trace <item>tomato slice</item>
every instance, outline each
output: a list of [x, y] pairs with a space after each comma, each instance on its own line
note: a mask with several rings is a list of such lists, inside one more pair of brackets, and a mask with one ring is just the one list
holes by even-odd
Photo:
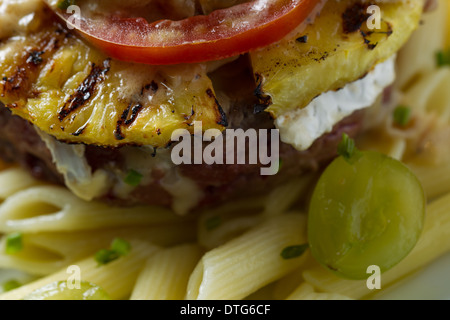
[[255, 49], [263, 47], [280, 40], [304, 21], [321, 0], [255, 0], [228, 8], [214, 11], [208, 15], [199, 15], [177, 21], [169, 20], [161, 20], [150, 23], [143, 18], [127, 18], [97, 12], [88, 16], [82, 15], [76, 21], [72, 15], [62, 10], [54, 8], [55, 12], [69, 24], [79, 31], [86, 39], [112, 57], [120, 60], [157, 65], [167, 64], [190, 63], [217, 60], [245, 53]]

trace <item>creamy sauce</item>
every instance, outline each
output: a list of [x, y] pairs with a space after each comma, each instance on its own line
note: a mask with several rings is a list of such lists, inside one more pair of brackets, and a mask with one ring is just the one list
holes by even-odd
[[395, 78], [395, 57], [392, 57], [386, 61], [379, 64], [362, 79], [356, 81], [345, 85], [342, 89], [335, 91], [330, 91], [322, 94], [316, 98], [306, 107], [285, 113], [278, 117], [275, 121], [275, 125], [280, 131], [281, 140], [285, 143], [290, 144], [300, 151], [308, 149], [313, 143], [313, 142], [324, 134], [331, 132], [334, 125], [354, 112], [372, 105], [385, 88], [392, 84]]
[[172, 208], [174, 212], [180, 215], [184, 215], [188, 213], [190, 209], [194, 208], [199, 202], [203, 197], [203, 193], [195, 182], [188, 178], [182, 176], [178, 174], [176, 168], [163, 178], [161, 182], [162, 187], [173, 197]]

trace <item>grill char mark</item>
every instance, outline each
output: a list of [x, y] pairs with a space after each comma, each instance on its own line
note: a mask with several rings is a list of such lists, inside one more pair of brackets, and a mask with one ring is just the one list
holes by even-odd
[[216, 105], [219, 113], [219, 117], [216, 123], [224, 127], [228, 127], [228, 121], [227, 116], [223, 109], [212, 90], [213, 89], [208, 88], [206, 92], [207, 95], [212, 99], [214, 99]]
[[272, 98], [264, 93], [262, 88], [263, 84], [263, 76], [260, 74], [256, 73], [255, 76], [257, 85], [254, 91], [254, 95], [258, 98], [258, 103], [254, 105], [254, 114], [257, 114], [263, 112], [269, 107], [272, 105]]
[[367, 8], [369, 7], [369, 4], [362, 3], [360, 2], [356, 2], [346, 9], [342, 15], [343, 25], [343, 33], [347, 34], [355, 32], [361, 29], [362, 24], [367, 21], [370, 16], [367, 12]]
[[55, 52], [59, 47], [63, 36], [54, 32], [50, 32], [33, 46], [25, 51], [17, 64], [17, 66], [10, 75], [4, 75], [0, 81], [0, 97], [11, 96], [12, 101], [7, 103], [6, 107], [14, 108], [18, 106], [17, 102], [22, 99], [33, 95], [32, 85], [39, 76], [39, 72], [51, 54]]
[[133, 103], [130, 103], [127, 108], [126, 108], [117, 122], [116, 127], [116, 129], [114, 133], [115, 137], [117, 140], [121, 140], [125, 139], [125, 137], [122, 132], [122, 127], [127, 126], [129, 126], [134, 123], [143, 107], [143, 105], [139, 103], [133, 105]]
[[58, 119], [62, 121], [73, 112], [86, 104], [92, 97], [97, 87], [100, 83], [104, 81], [106, 75], [110, 69], [110, 59], [103, 60], [103, 66], [99, 66], [92, 64], [91, 70], [89, 74], [79, 86], [76, 90], [76, 92], [70, 96], [69, 100], [65, 103], [58, 115]]

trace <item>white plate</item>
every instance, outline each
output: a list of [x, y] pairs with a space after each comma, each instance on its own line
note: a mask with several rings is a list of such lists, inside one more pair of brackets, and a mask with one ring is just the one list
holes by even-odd
[[391, 300], [450, 300], [450, 253], [448, 253], [426, 267], [389, 288], [387, 288], [383, 293], [376, 296], [376, 299]]

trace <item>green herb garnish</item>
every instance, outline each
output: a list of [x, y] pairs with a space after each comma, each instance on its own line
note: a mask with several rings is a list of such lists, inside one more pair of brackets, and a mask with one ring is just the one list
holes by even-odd
[[205, 226], [208, 231], [212, 230], [220, 226], [221, 222], [222, 224], [221, 217], [219, 216], [213, 216], [205, 221]]
[[450, 65], [450, 49], [446, 51], [442, 50], [437, 52], [436, 57], [437, 61], [437, 65], [438, 67], [442, 67], [448, 65]]
[[76, 1], [74, 0], [60, 0], [57, 4], [57, 8], [58, 8], [62, 10], [66, 10], [69, 6], [74, 5], [75, 5]]
[[95, 255], [95, 259], [99, 265], [104, 265], [109, 263], [119, 258], [120, 257], [118, 253], [112, 250], [108, 249], [100, 249]]
[[396, 107], [393, 113], [393, 118], [395, 123], [400, 126], [404, 127], [405, 126], [410, 122], [411, 116], [411, 110], [409, 107], [405, 106], [399, 106], [397, 107]]
[[131, 246], [129, 242], [128, 242], [123, 239], [119, 238], [115, 238], [112, 243], [111, 246], [111, 250], [112, 250], [117, 253], [121, 256], [127, 255], [131, 250]]
[[5, 292], [13, 290], [23, 285], [18, 281], [14, 279], [12, 279], [2, 284], [3, 293], [4, 292]]
[[283, 249], [283, 250], [281, 253], [281, 257], [284, 259], [291, 259], [296, 258], [302, 256], [305, 251], [309, 248], [309, 244], [307, 242], [306, 244], [290, 246]]
[[283, 166], [283, 159], [279, 159], [278, 173], [280, 171]]
[[143, 176], [143, 175], [136, 171], [132, 169], [128, 172], [128, 173], [124, 180], [125, 183], [132, 186], [136, 187], [137, 186], [141, 183]]
[[109, 249], [102, 249], [98, 251], [95, 255], [95, 259], [99, 265], [104, 265], [109, 263], [119, 258], [119, 257], [127, 255], [131, 250], [131, 246], [126, 240], [119, 238], [115, 238], [112, 242]]
[[342, 156], [349, 164], [352, 164], [356, 162], [362, 156], [362, 152], [356, 148], [355, 141], [349, 137], [346, 133], [343, 133], [342, 138], [342, 139], [338, 145], [338, 155]]
[[23, 237], [22, 233], [18, 232], [14, 232], [6, 236], [6, 245], [5, 252], [8, 254], [14, 254], [20, 252], [23, 248]]
[[351, 158], [354, 153], [355, 149], [355, 143], [353, 139], [349, 138], [349, 136], [345, 133], [342, 135], [342, 139], [338, 146], [338, 154], [346, 159], [347, 159]]

